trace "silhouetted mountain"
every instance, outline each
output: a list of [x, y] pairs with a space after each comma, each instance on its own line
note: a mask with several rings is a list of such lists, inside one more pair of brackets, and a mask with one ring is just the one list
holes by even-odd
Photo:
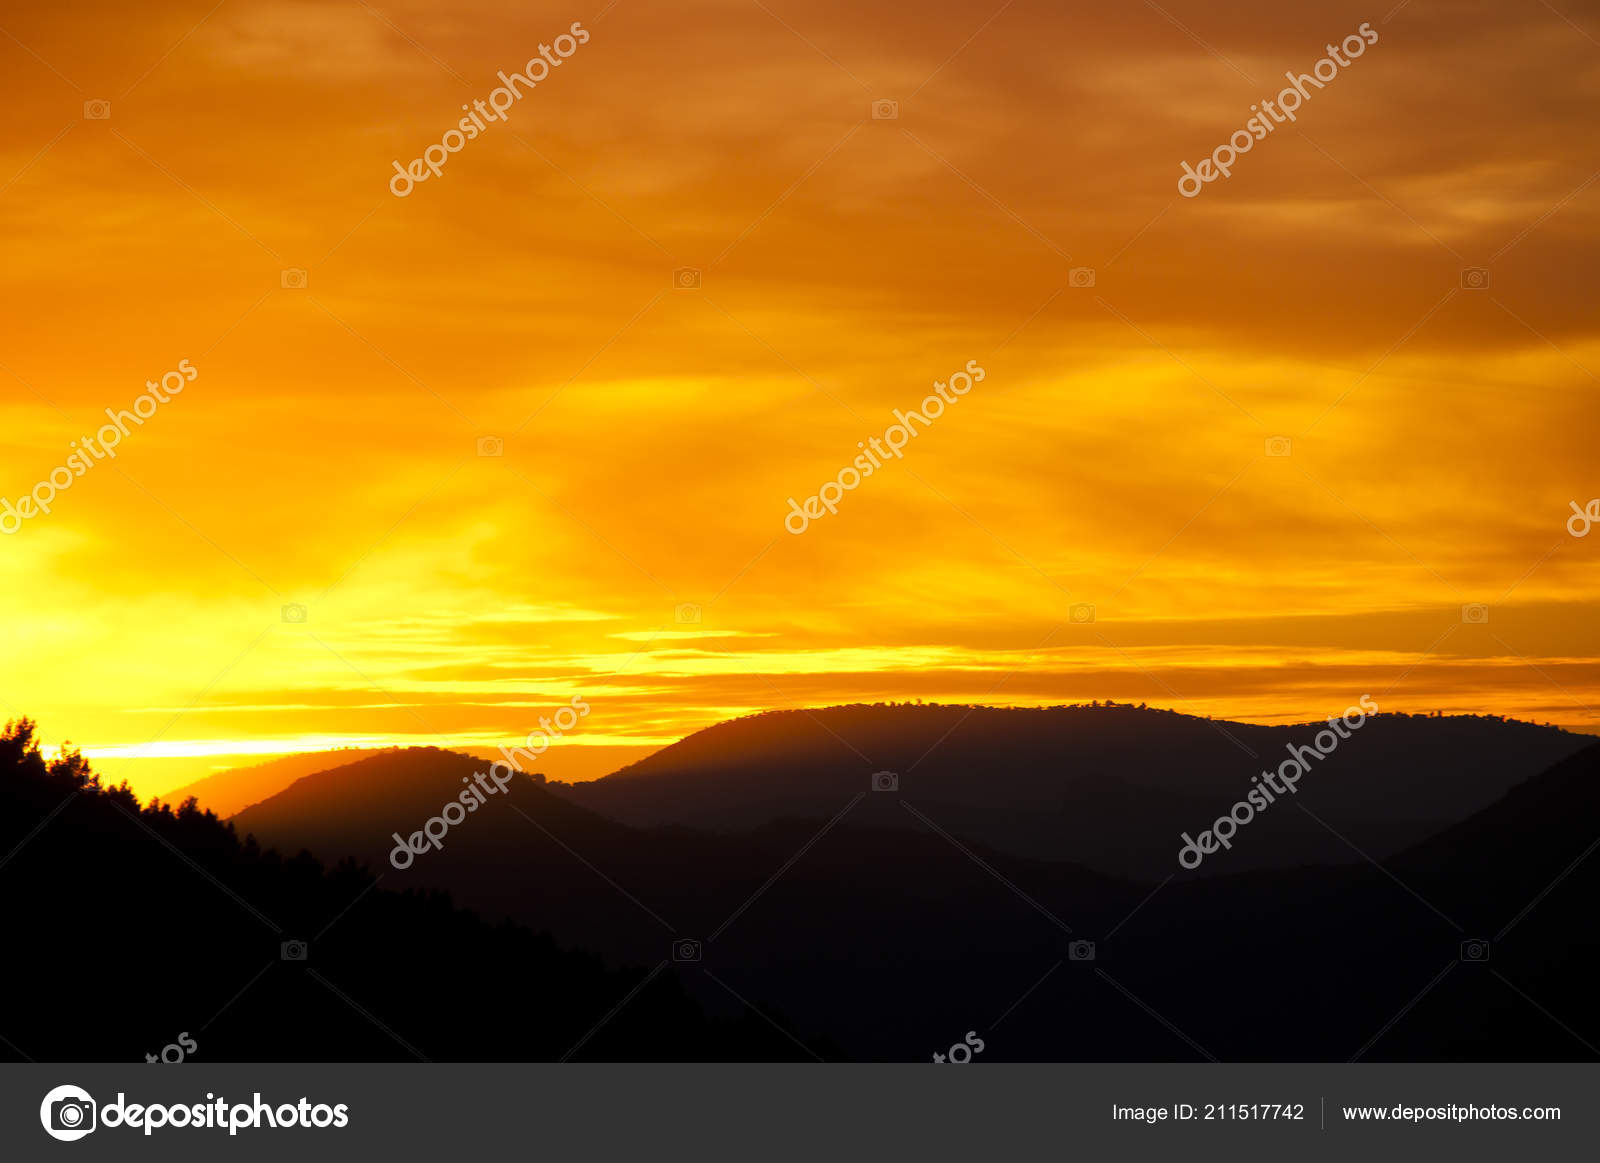
[[[620, 822], [641, 826], [679, 824], [718, 830], [747, 828], [788, 817], [828, 819], [881, 769], [897, 773], [900, 794], [965, 837], [1020, 856], [1077, 862], [1122, 875], [1165, 876], [1184, 832], [1197, 833], [1249, 791], [1251, 778], [1287, 759], [1289, 746], [1309, 746], [1326, 724], [1267, 727], [1197, 718], [1163, 710], [1110, 704], [1032, 709], [927, 705], [849, 706], [758, 714], [705, 729], [599, 781], [551, 790]], [[1380, 859], [1493, 802], [1508, 789], [1593, 740], [1554, 729], [1491, 717], [1433, 717], [1381, 714], [1371, 718], [1300, 780], [1297, 800], [1364, 850]], [[1302, 812], [1278, 812], [1253, 825], [1250, 844], [1205, 862], [1205, 873], [1362, 859], [1350, 847]], [[921, 823], [889, 802], [877, 802], [850, 814], [850, 826], [916, 828]]]
[[[1600, 886], [1600, 744], [1592, 744], [1456, 825], [1384, 862], [1343, 869], [1304, 869], [1175, 882], [1154, 896], [1113, 943], [1107, 965], [1140, 998], [1218, 1057], [1275, 1060], [1360, 1057], [1390, 1060], [1593, 1060], [1600, 1056], [1600, 997], [1593, 988], [1595, 955], [1600, 952], [1600, 920], [1594, 909]], [[1053, 1038], [1048, 1024], [1029, 1031], [1046, 1044]]]
[[394, 749], [351, 749], [284, 755], [259, 764], [221, 771], [158, 796], [164, 803], [179, 804], [192, 797], [202, 808], [225, 818], [278, 793], [297, 779]]
[[[458, 753], [418, 747], [311, 776], [231, 820], [240, 832], [272, 845], [333, 858], [352, 857], [382, 871], [388, 886], [448, 887], [462, 902], [487, 914], [521, 919], [561, 933], [564, 940], [634, 962], [666, 956], [675, 937], [704, 938], [761, 887], [777, 866], [817, 834], [819, 821], [785, 821], [733, 836], [682, 829], [634, 829], [568, 802], [528, 776], [518, 775], [442, 836], [440, 848], [417, 853], [404, 870], [392, 866], [395, 834], [409, 838], [487, 766]], [[933, 835], [844, 831], [784, 875], [784, 891], [800, 887], [820, 898], [838, 898], [828, 914], [843, 919], [850, 903], [881, 896], [883, 910], [942, 931], [942, 909], [968, 879], [964, 868], [951, 864], [949, 843]], [[1081, 895], [1102, 893], [1115, 882], [1069, 865], [1038, 865], [1048, 876]], [[886, 843], [904, 870], [882, 886], [857, 883], [849, 869], [877, 862]], [[923, 919], [906, 910], [908, 891], [921, 895], [932, 915]], [[651, 916], [673, 918], [669, 927]], [[989, 892], [981, 878], [973, 887]]]
[[[1564, 872], [1575, 858], [1600, 848], [1600, 745], [1592, 745], [1516, 787], [1487, 808], [1385, 862], [1386, 866], [1427, 895], [1442, 909], [1486, 935], [1512, 919], [1512, 915]], [[1493, 877], [1482, 876], [1482, 869], [1493, 869]]]
[[[700, 942], [700, 961], [679, 966], [685, 986], [705, 1003], [732, 993], [781, 1008], [804, 1037], [827, 1036], [853, 1058], [924, 1059], [971, 1029], [983, 1031], [990, 1059], [1161, 1060], [1212, 1054], [1223, 1059], [1555, 1059], [1592, 1057], [1597, 1010], [1586, 972], [1595, 948], [1595, 869], [1583, 862], [1554, 892], [1537, 896], [1600, 832], [1600, 745], [1594, 745], [1381, 868], [1356, 853], [1357, 863], [1207, 876], [1180, 870], [1170, 846], [1164, 869], [1144, 883], [1099, 875], [1075, 864], [1019, 859], [970, 840], [959, 817], [936, 818], [909, 792], [858, 790], [825, 819], [784, 820], [736, 832], [626, 827], [574, 804], [532, 779], [516, 778], [401, 871], [385, 866], [384, 885], [445, 888], [476, 909], [547, 926], [558, 938], [625, 960], [649, 960], [683, 938]], [[469, 757], [418, 750], [377, 758], [303, 781], [238, 821], [275, 843], [386, 862], [396, 839], [419, 829], [477, 769]], [[1275, 816], [1294, 814], [1326, 831], [1297, 800], [1282, 800], [1237, 836], [1234, 852], [1249, 851]], [[851, 826], [866, 809], [905, 814], [918, 830]], [[1486, 937], [1494, 944], [1491, 962], [1461, 961], [1464, 941]], [[1412, 785], [1456, 786], [1432, 764]], [[1511, 915], [1537, 898], [1535, 911], [1496, 943]], [[1159, 815], [1158, 792], [1146, 788], [1138, 809]], [[1198, 831], [1221, 809], [1189, 822]]]
[[[550, 747], [539, 759], [539, 765], [550, 779], [573, 783], [592, 781], [645, 758], [660, 748], [653, 745], [581, 744], [568, 737]], [[452, 749], [488, 762], [500, 758], [500, 748], [494, 747], [460, 746]], [[522, 740], [508, 740], [508, 745], [519, 746]]]
[[[281, 792], [304, 776], [346, 765], [368, 757], [398, 750], [391, 748], [346, 748], [281, 756], [265, 762], [221, 771], [160, 795], [161, 801], [177, 804], [193, 796], [202, 808], [226, 818]], [[654, 747], [633, 745], [568, 745], [548, 750], [541, 762], [570, 783], [595, 779], [654, 752]], [[465, 747], [456, 749], [458, 753], [470, 755], [487, 763], [499, 757], [498, 748]]]
[[[959, 815], [937, 816], [911, 790], [856, 790], [824, 818], [784, 819], [732, 832], [626, 826], [572, 802], [532, 777], [516, 776], [455, 816], [436, 848], [389, 853], [474, 785], [485, 764], [436, 748], [396, 751], [307, 777], [238, 818], [247, 841], [192, 808], [141, 811], [126, 792], [83, 789], [81, 766], [0, 757], [0, 852], [24, 841], [0, 876], [29, 1010], [0, 1020], [0, 1034], [36, 1057], [133, 1057], [190, 1031], [210, 1057], [363, 1059], [404, 1055], [377, 1022], [433, 1057], [549, 1057], [569, 1050], [647, 975], [604, 963], [655, 966], [655, 976], [581, 1047], [581, 1057], [773, 1057], [814, 1051], [824, 1057], [925, 1061], [975, 1029], [990, 1060], [1451, 1060], [1555, 1060], [1600, 1058], [1600, 1002], [1591, 986], [1600, 928], [1592, 903], [1600, 889], [1600, 744], [1593, 744], [1386, 861], [1211, 874], [1180, 870], [1171, 847], [1164, 867], [1145, 881], [1104, 876], [1075, 864], [1009, 856], [968, 837]], [[1302, 796], [1282, 799], [1236, 834], [1233, 853], [1247, 852], [1277, 815], [1312, 816]], [[110, 975], [138, 1005], [83, 1006]], [[310, 937], [307, 964], [276, 961], [279, 940]], [[916, 829], [855, 826], [861, 811], [904, 815]], [[342, 862], [330, 874], [308, 855], [284, 861], [255, 839]], [[1416, 785], [1455, 786], [1425, 755]], [[1146, 787], [1137, 809], [1159, 815], [1159, 791]], [[442, 890], [490, 922], [451, 908]]]
[[204, 1060], [388, 1060], [423, 1056], [442, 1060], [645, 1059], [805, 1058], [813, 1053], [777, 1026], [771, 1008], [760, 1016], [724, 999], [725, 1018], [709, 1019], [668, 973], [607, 969], [594, 955], [561, 950], [548, 935], [509, 925], [488, 926], [438, 893], [399, 893], [375, 887], [373, 875], [346, 862], [329, 871], [305, 855], [288, 860], [262, 849], [190, 802], [176, 809], [142, 806], [126, 787], [104, 788], [76, 753], [46, 763], [26, 719], [0, 733], [0, 896], [12, 957], [0, 1027], [0, 1056], [8, 1059], [138, 1061], [187, 1035]]

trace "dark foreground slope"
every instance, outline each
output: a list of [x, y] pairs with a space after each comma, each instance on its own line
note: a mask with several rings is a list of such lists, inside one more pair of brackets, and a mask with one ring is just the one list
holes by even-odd
[[439, 894], [392, 891], [347, 862], [329, 870], [307, 856], [288, 859], [237, 838], [231, 828], [192, 808], [143, 808], [127, 789], [103, 789], [76, 755], [46, 763], [26, 721], [0, 732], [0, 903], [9, 954], [0, 1023], [0, 1056], [6, 1059], [140, 1061], [187, 1034], [194, 1056], [211, 1060], [468, 1060], [805, 1058], [810, 1052], [768, 1021], [734, 1005], [710, 1019], [669, 974], [608, 968], [596, 956], [560, 949], [549, 935], [512, 925], [488, 925]]

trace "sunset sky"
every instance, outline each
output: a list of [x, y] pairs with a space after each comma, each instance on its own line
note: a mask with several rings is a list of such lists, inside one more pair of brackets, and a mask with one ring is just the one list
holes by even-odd
[[[1600, 496], [1600, 5], [1585, 2], [1135, 4], [933, 0], [923, 5], [724, 0], [677, 4], [203, 1], [127, 5], [17, 1], [0, 9], [0, 297], [0, 495], [13, 504], [182, 359], [197, 377], [1, 545], [0, 716], [28, 714], [143, 791], [174, 783], [180, 764], [352, 743], [504, 743], [579, 694], [593, 708], [565, 745], [663, 744], [723, 718], [767, 708], [895, 699], [1035, 704], [1110, 698], [1262, 722], [1323, 718], [1368, 692], [1387, 710], [1491, 711], [1600, 733], [1600, 536], [1571, 536], [1572, 506]], [[783, 517], [970, 359], [988, 374], [885, 466], [797, 537]], [[1197, 163], [1365, 21], [1379, 40], [1194, 199], [1178, 195], [1182, 162]], [[576, 21], [590, 39], [402, 199], [388, 181]]]

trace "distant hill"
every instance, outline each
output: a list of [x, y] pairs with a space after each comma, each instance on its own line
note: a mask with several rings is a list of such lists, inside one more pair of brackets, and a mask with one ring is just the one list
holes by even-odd
[[[469, 754], [432, 747], [398, 749], [302, 777], [275, 795], [234, 815], [229, 821], [241, 835], [254, 835], [261, 842], [368, 861], [380, 871], [390, 871], [387, 852], [395, 846], [392, 833], [408, 836], [462, 794], [473, 777], [488, 770], [490, 764]], [[527, 825], [512, 812], [477, 809], [454, 827], [442, 846], [448, 849], [488, 848], [525, 841]], [[506, 788], [489, 793], [485, 807], [496, 808], [537, 800], [542, 815], [550, 812], [541, 775], [516, 774]], [[557, 800], [553, 806], [561, 818], [614, 831], [625, 829], [578, 806]]]
[[[441, 849], [422, 852], [403, 870], [392, 866], [393, 832], [408, 837], [455, 796], [482, 765], [461, 753], [414, 748], [308, 777], [232, 820], [241, 833], [291, 852], [302, 847], [326, 859], [356, 858], [381, 873], [386, 889], [441, 890], [491, 919], [504, 917], [551, 931], [560, 940], [629, 964], [667, 957], [680, 939], [704, 943], [707, 966], [770, 998], [811, 1037], [840, 1028], [849, 1035], [846, 1053], [867, 1057], [904, 1057], [905, 1023], [917, 1021], [915, 991], [891, 1003], [878, 995], [893, 982], [851, 986], [865, 966], [870, 979], [903, 962], [935, 977], [974, 949], [999, 950], [1001, 960], [1064, 935], [1031, 906], [932, 833], [838, 828], [819, 839], [816, 821], [786, 821], [739, 834], [721, 835], [679, 828], [639, 829], [623, 825], [557, 796], [533, 779], [519, 777], [443, 835]], [[1146, 889], [1071, 865], [1019, 861], [986, 851], [982, 857], [1058, 909], [1069, 901], [1076, 920], [1131, 908]], [[723, 991], [685, 966], [684, 983], [707, 1006]], [[885, 1021], [886, 1006], [904, 1010], [896, 1021]]]
[[[803, 1038], [824, 1038], [855, 1059], [923, 1060], [969, 1029], [983, 1030], [989, 1060], [1345, 1060], [1564, 1060], [1593, 1058], [1600, 1007], [1591, 982], [1600, 924], [1591, 903], [1600, 892], [1600, 860], [1583, 858], [1600, 835], [1600, 746], [1591, 743], [1383, 862], [1366, 861], [1200, 874], [1179, 870], [1172, 853], [1145, 879], [1102, 875], [1074, 862], [1024, 859], [974, 839], [949, 801], [936, 817], [907, 780], [898, 791], [871, 792], [861, 783], [823, 818], [788, 818], [731, 831], [627, 826], [570, 801], [567, 790], [519, 777], [400, 870], [387, 863], [395, 838], [421, 828], [481, 766], [470, 757], [426, 748], [380, 756], [308, 778], [237, 818], [238, 826], [273, 844], [369, 861], [386, 889], [446, 890], [473, 909], [546, 928], [558, 939], [627, 963], [662, 959], [687, 939], [700, 959], [675, 966], [684, 987], [705, 1007], [734, 990], [780, 1008]], [[1498, 720], [1395, 720], [1418, 770], [1393, 790], [1397, 803], [1420, 787], [1485, 789], [1496, 781], [1478, 767], [1453, 780], [1440, 741], [1463, 735], [1493, 749], [1504, 736], [1547, 742], [1551, 734]], [[1130, 815], [1102, 824], [1130, 836], [1164, 808], [1153, 782], [1125, 800]], [[1249, 825], [1233, 851], [1247, 853], [1277, 815], [1313, 820], [1292, 800]], [[1463, 961], [1464, 943], [1484, 937], [1493, 945], [1491, 962]], [[1318, 825], [1326, 852], [1350, 851]], [[914, 828], [878, 826], [901, 814]]]
[[225, 818], [282, 790], [296, 780], [308, 775], [393, 750], [389, 749], [346, 749], [287, 755], [255, 765], [222, 771], [160, 795], [161, 802], [177, 805], [192, 797], [205, 809]]
[[[244, 835], [287, 851], [306, 850], [322, 859], [354, 858], [381, 872], [388, 887], [445, 888], [464, 904], [491, 917], [507, 917], [559, 933], [563, 940], [633, 963], [664, 955], [676, 937], [705, 938], [757, 891], [779, 865], [819, 830], [815, 821], [786, 821], [741, 835], [717, 835], [678, 828], [640, 829], [623, 825], [556, 795], [535, 779], [520, 775], [442, 836], [440, 848], [417, 854], [404, 870], [393, 867], [394, 833], [407, 838], [456, 797], [483, 765], [466, 754], [416, 747], [310, 776], [229, 821]], [[876, 895], [882, 912], [897, 912], [911, 945], [944, 928], [946, 909], [976, 891], [992, 908], [974, 928], [1005, 927], [1029, 908], [989, 882], [972, 883], [968, 866], [952, 861], [948, 842], [930, 834], [842, 830], [833, 843], [787, 874], [779, 898], [797, 890], [816, 900], [822, 915], [843, 919]], [[1137, 891], [1072, 864], [1037, 865], [1038, 873], [1076, 897], [1119, 900]], [[877, 863], [894, 852], [898, 874], [875, 887], [860, 885], [850, 870]], [[750, 917], [755, 932], [765, 931], [766, 918]]]
[[[1099, 964], [1197, 1042], [1224, 1059], [1287, 1060], [1310, 1056], [1380, 1060], [1593, 1061], [1600, 1056], [1600, 995], [1593, 986], [1600, 941], [1600, 744], [1591, 743], [1448, 829], [1376, 865], [1266, 871], [1209, 879], [1178, 879], [1154, 895], [1107, 946]], [[1027, 1033], [1043, 1044], [1072, 1036], [1072, 1001], [1066, 1000]]]
[[[963, 836], [1019, 856], [1078, 862], [1121, 875], [1160, 876], [1170, 867], [1183, 831], [1195, 835], [1249, 792], [1251, 778], [1287, 759], [1289, 745], [1307, 746], [1326, 725], [1263, 726], [1211, 720], [1145, 707], [1102, 705], [1033, 709], [923, 705], [858, 705], [758, 714], [705, 729], [599, 781], [550, 790], [612, 819], [637, 826], [682, 825], [721, 831], [751, 828], [783, 818], [827, 819], [882, 769], [896, 773], [900, 794], [926, 815]], [[1594, 741], [1588, 737], [1495, 717], [1380, 715], [1371, 718], [1301, 780], [1295, 798], [1372, 857], [1394, 853], [1487, 805], [1518, 783]], [[1309, 863], [1358, 861], [1365, 858], [1301, 811], [1265, 813], [1252, 827], [1250, 842], [1205, 863], [1207, 874]], [[869, 801], [849, 818], [853, 826], [916, 828], [922, 824], [900, 809]]]
[[[481, 1060], [556, 1057], [631, 995], [582, 1052], [588, 1059], [832, 1057], [923, 1062], [969, 1030], [981, 1031], [987, 1061], [1387, 1060], [1556, 1061], [1600, 1058], [1600, 996], [1592, 986], [1600, 928], [1600, 744], [1498, 719], [1374, 718], [1338, 747], [1349, 770], [1313, 767], [1298, 796], [1278, 802], [1195, 872], [1177, 866], [1175, 836], [1149, 848], [1162, 861], [1142, 876], [1105, 874], [1074, 860], [1022, 857], [974, 835], [972, 825], [1032, 817], [1051, 784], [1123, 784], [1120, 799], [1100, 798], [1095, 827], [1127, 842], [1208, 800], [1193, 830], [1215, 817], [1268, 747], [1309, 728], [1245, 728], [1134, 708], [1084, 707], [1022, 718], [970, 715], [1013, 765], [1071, 727], [1074, 761], [1020, 772], [983, 758], [971, 738], [954, 751], [972, 766], [903, 763], [898, 787], [870, 790], [875, 762], [967, 735], [956, 708], [843, 708], [821, 715], [870, 757], [823, 814], [769, 802], [770, 820], [736, 827], [630, 826], [572, 800], [572, 790], [518, 775], [394, 867], [390, 853], [478, 782], [481, 759], [432, 747], [392, 751], [305, 776], [224, 825], [196, 809], [141, 809], [129, 793], [93, 787], [81, 762], [46, 763], [13, 735], [0, 744], [0, 896], [27, 1006], [13, 1007], [4, 1036], [32, 1058], [129, 1059], [191, 1030], [209, 1057], [352, 1061], [408, 1054], [329, 987], [333, 986], [433, 1058]], [[1382, 826], [1387, 807], [1415, 814], [1430, 794], [1453, 819], [1390, 855], [1367, 860], [1317, 822], [1351, 812], [1354, 828]], [[1487, 756], [1526, 766], [1514, 746], [1587, 745], [1518, 781], [1489, 769]], [[461, 1021], [459, 982], [508, 981], [489, 1021]], [[1292, 866], [1249, 868], [1255, 849], [1297, 834], [1304, 841]], [[106, 948], [116, 948], [124, 1001], [82, 1009], [74, 1000], [103, 993]], [[1223, 761], [1205, 752], [1219, 726], [1261, 755]], [[309, 939], [312, 958], [300, 967], [275, 955], [285, 939]], [[1312, 801], [1317, 773], [1335, 794]]]
[[[537, 761], [538, 768], [550, 779], [573, 783], [592, 781], [645, 758], [659, 750], [657, 745], [615, 745], [605, 744], [583, 745], [570, 741], [561, 741], [548, 749]], [[473, 746], [452, 749], [488, 762], [500, 758], [499, 748]], [[521, 740], [507, 740], [507, 746], [517, 746]]]
[[[1386, 866], [1430, 896], [1435, 904], [1486, 936], [1510, 920], [1581, 857], [1589, 869], [1575, 883], [1600, 882], [1600, 745], [1592, 745], [1508, 791], [1488, 807], [1386, 861]], [[1480, 869], [1493, 869], [1492, 878], [1473, 874]]]
[[[159, 800], [176, 805], [193, 795], [200, 805], [225, 819], [280, 792], [304, 776], [342, 766], [377, 755], [398, 750], [392, 747], [375, 749], [348, 748], [286, 755], [259, 764], [222, 771], [161, 794]], [[655, 752], [655, 747], [630, 745], [566, 746], [552, 747], [540, 760], [552, 776], [572, 783], [595, 779]], [[499, 757], [497, 749], [470, 747], [456, 750], [486, 761]]]

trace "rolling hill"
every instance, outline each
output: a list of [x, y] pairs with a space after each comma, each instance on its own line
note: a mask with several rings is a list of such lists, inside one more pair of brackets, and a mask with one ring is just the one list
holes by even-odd
[[270, 797], [304, 776], [393, 750], [389, 749], [351, 749], [286, 755], [258, 764], [221, 771], [160, 795], [161, 802], [178, 805], [193, 796], [202, 809], [209, 810], [224, 818]]
[[[1171, 866], [1183, 832], [1198, 833], [1249, 792], [1252, 777], [1287, 758], [1289, 746], [1308, 746], [1326, 725], [1254, 726], [1125, 705], [1043, 708], [860, 705], [758, 714], [705, 729], [599, 781], [578, 785], [549, 784], [553, 792], [615, 820], [639, 826], [681, 825], [725, 832], [790, 818], [827, 819], [881, 770], [894, 772], [901, 796], [960, 835], [1022, 857], [1079, 862], [1118, 875], [1160, 878]], [[1208, 873], [1312, 863], [1357, 861], [1391, 854], [1482, 808], [1515, 785], [1593, 741], [1555, 729], [1490, 717], [1430, 717], [1382, 714], [1372, 717], [1300, 781], [1295, 799], [1328, 825], [1297, 811], [1265, 813], [1252, 827], [1250, 842], [1204, 863]], [[850, 817], [853, 826], [916, 828], [922, 824], [898, 808], [870, 802]]]
[[[305, 779], [233, 821], [240, 829], [281, 848], [369, 862], [387, 889], [441, 890], [490, 919], [509, 918], [621, 963], [667, 964], [702, 1007], [738, 994], [779, 1008], [805, 1039], [824, 1038], [854, 1059], [920, 1060], [971, 1028], [985, 1031], [991, 1060], [1345, 1059], [1559, 1059], [1592, 1057], [1600, 1015], [1587, 970], [1600, 946], [1591, 901], [1600, 887], [1600, 865], [1586, 860], [1600, 834], [1600, 745], [1592, 744], [1517, 782], [1474, 764], [1456, 775], [1443, 757], [1506, 752], [1505, 738], [1581, 746], [1587, 741], [1497, 720], [1399, 719], [1385, 748], [1394, 773], [1407, 749], [1420, 769], [1393, 792], [1412, 808], [1421, 788], [1464, 788], [1463, 800], [1488, 799], [1388, 858], [1329, 864], [1319, 854], [1352, 852], [1295, 801], [1274, 809], [1241, 834], [1233, 852], [1249, 851], [1279, 815], [1314, 825], [1324, 847], [1290, 867], [1182, 871], [1172, 855], [1148, 877], [1111, 876], [1074, 861], [1022, 857], [974, 838], [947, 798], [936, 815], [908, 779], [895, 790], [870, 791], [870, 770], [826, 815], [801, 813], [714, 831], [678, 823], [633, 827], [572, 801], [570, 790], [518, 777], [399, 869], [388, 862], [396, 841], [423, 827], [482, 768], [471, 757], [428, 749], [379, 756]], [[1102, 822], [1128, 836], [1162, 811], [1153, 780], [1122, 800], [1130, 814]], [[1468, 942], [1492, 945], [1492, 961], [1463, 960]], [[1283, 729], [1257, 729], [1243, 738], [1276, 743]]]
[[[349, 748], [286, 755], [258, 764], [224, 770], [161, 794], [159, 800], [176, 805], [193, 796], [201, 807], [227, 818], [282, 791], [300, 778], [398, 749], [391, 747], [378, 749]], [[594, 779], [651, 754], [656, 748], [636, 745], [570, 745], [551, 748], [540, 761], [551, 774], [571, 783]], [[497, 749], [466, 747], [456, 750], [487, 762], [499, 757]]]

